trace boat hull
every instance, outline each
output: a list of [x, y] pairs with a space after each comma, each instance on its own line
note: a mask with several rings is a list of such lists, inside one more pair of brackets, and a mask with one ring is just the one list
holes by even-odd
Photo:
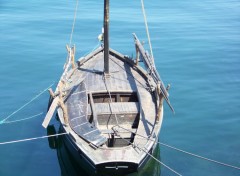
[[[73, 81], [66, 83], [65, 87], [71, 87], [65, 94], [63, 107], [57, 109], [62, 132], [68, 134], [63, 136], [63, 143], [74, 160], [91, 175], [125, 175], [142, 170], [151, 157], [154, 151], [162, 123], [163, 113], [162, 97], [159, 97], [156, 85], [149, 78], [148, 73], [134, 63], [133, 60], [113, 50], [110, 50], [112, 70], [110, 77], [106, 77], [101, 71], [102, 67], [103, 48], [99, 48], [78, 62], [78, 70], [71, 70], [62, 76], [67, 78]], [[59, 84], [62, 84], [60, 80]]]
[[[74, 141], [70, 135], [66, 135], [62, 136], [62, 143], [68, 152], [74, 160], [74, 162], [78, 164], [82, 169], [91, 176], [108, 176], [112, 175], [116, 176], [125, 175], [140, 171], [144, 169], [144, 167], [151, 158], [151, 156], [147, 154], [145, 156], [139, 163], [127, 162], [118, 161], [101, 163], [102, 164], [96, 164], [77, 146], [75, 141]], [[151, 154], [155, 151], [157, 142], [155, 142], [151, 149]], [[65, 132], [64, 127], [61, 127], [61, 132]]]

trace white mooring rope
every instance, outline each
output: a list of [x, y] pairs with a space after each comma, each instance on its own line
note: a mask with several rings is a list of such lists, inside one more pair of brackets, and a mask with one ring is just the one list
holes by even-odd
[[153, 58], [154, 58], [152, 48], [150, 37], [149, 31], [148, 28], [147, 17], [146, 16], [144, 4], [144, 0], [141, 0], [142, 10], [144, 18], [145, 28], [146, 26], [146, 31], [148, 39], [150, 49], [151, 55], [151, 56], [154, 63], [154, 59]]
[[174, 173], [179, 176], [183, 176], [182, 175], [173, 169], [162, 162], [147, 151], [146, 151], [142, 148], [141, 148], [133, 143], [129, 141], [124, 138], [122, 138], [119, 134], [115, 134], [118, 136], [123, 140], [124, 140], [130, 144], [134, 147], [136, 147], [140, 150], [147, 154], [148, 155], [156, 161], [168, 169]]
[[4, 122], [18, 112], [24, 108], [38, 98], [44, 93], [51, 87], [52, 87], [54, 83], [53, 83], [50, 85], [45, 89], [38, 94], [29, 101], [16, 110], [6, 117], [0, 121], [0, 124], [4, 123]]
[[[142, 151], [143, 151], [152, 158], [159, 163], [174, 173], [179, 176], [183, 176], [182, 175], [173, 169], [168, 166], [158, 159], [151, 154], [146, 151], [142, 149]], [[138, 148], [141, 150], [139, 147]]]
[[[178, 151], [184, 153], [198, 158], [203, 159], [210, 162], [215, 162], [213, 163], [219, 164], [224, 166], [233, 168], [234, 169], [240, 170], [240, 167], [235, 166], [221, 162], [211, 159], [205, 157], [189, 152], [183, 150], [169, 145], [157, 141], [156, 143], [157, 143], [164, 146]], [[119, 127], [134, 134], [146, 139], [150, 140], [151, 141], [156, 141], [153, 139], [151, 139], [148, 137], [135, 133], [129, 130], [118, 125], [117, 126]]]
[[76, 0], [76, 5], [74, 15], [74, 20], [72, 26], [72, 28], [70, 38], [70, 42], [69, 43], [71, 48], [72, 38], [73, 35], [75, 24], [77, 14], [78, 4], [78, 0]]
[[17, 140], [4, 142], [0, 142], [0, 145], [10, 144], [14, 143], [18, 143], [23, 142], [30, 141], [34, 140], [47, 138], [51, 137], [65, 135], [69, 133], [64, 132], [66, 133], [60, 133], [52, 135], [49, 135], [37, 137], [29, 138]]
[[36, 114], [29, 117], [24, 118], [16, 120], [8, 121], [6, 121], [2, 122], [1, 120], [0, 125], [3, 124], [9, 124], [17, 122], [19, 122], [31, 119], [39, 116], [43, 114], [43, 112]]
[[211, 159], [195, 154], [188, 152], [172, 146], [159, 142], [158, 142], [159, 144], [164, 146], [178, 151], [192, 156], [205, 160], [219, 164], [225, 166], [230, 167], [235, 169], [240, 170], [240, 167], [235, 166], [221, 162]]

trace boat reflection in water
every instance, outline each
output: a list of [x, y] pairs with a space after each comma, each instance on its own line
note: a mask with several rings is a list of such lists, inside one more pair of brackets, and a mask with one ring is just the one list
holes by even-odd
[[[110, 175], [97, 175], [91, 172], [90, 170], [88, 174], [83, 167], [76, 162], [74, 158], [71, 154], [67, 148], [65, 142], [64, 144], [63, 136], [53, 136], [55, 137], [50, 137], [48, 138], [49, 146], [51, 149], [56, 149], [57, 151], [58, 159], [61, 170], [61, 176], [112, 176]], [[135, 173], [127, 175], [128, 176], [144, 176], [148, 175], [155, 176], [160, 176], [161, 174], [160, 164], [156, 161], [154, 159], [150, 159], [146, 165], [145, 164], [144, 168], [137, 173]], [[47, 131], [48, 135], [52, 135], [56, 134], [56, 130], [54, 125], [49, 125], [47, 129]], [[158, 146], [157, 145], [156, 149], [153, 154], [155, 158], [160, 158], [160, 147]], [[61, 128], [59, 128], [59, 133], [61, 133]]]

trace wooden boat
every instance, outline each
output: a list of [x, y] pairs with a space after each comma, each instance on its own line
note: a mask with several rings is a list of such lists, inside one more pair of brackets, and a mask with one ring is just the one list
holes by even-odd
[[[155, 67], [153, 59], [143, 47], [137, 36], [133, 33], [135, 44], [136, 54], [136, 58], [130, 58], [114, 50], [109, 48], [108, 28], [109, 22], [109, 0], [104, 0], [104, 36], [103, 45], [79, 60], [74, 61], [75, 47], [68, 48], [68, 59], [65, 65], [65, 68], [55, 91], [50, 90], [51, 100], [48, 112], [42, 126], [46, 128], [56, 108], [62, 128], [62, 132], [67, 134], [63, 136], [64, 144], [78, 163], [85, 168], [87, 172], [98, 174], [102, 174], [120, 175], [135, 172], [142, 168], [151, 157], [157, 143], [163, 117], [163, 100], [165, 99], [170, 108], [173, 110], [168, 97], [168, 93]], [[140, 66], [139, 62], [144, 62], [144, 68]]]

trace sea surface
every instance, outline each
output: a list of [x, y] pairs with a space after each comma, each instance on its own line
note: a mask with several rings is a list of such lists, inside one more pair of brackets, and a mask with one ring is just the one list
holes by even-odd
[[[172, 0], [145, 0], [145, 7], [156, 66], [165, 84], [171, 84], [170, 95], [171, 102], [175, 110], [174, 115], [165, 103], [164, 120], [159, 138], [160, 142], [212, 159], [232, 165], [240, 167], [240, 0], [190, 0], [186, 1]], [[48, 133], [41, 125], [46, 113], [49, 95], [45, 92], [36, 98], [43, 91], [49, 86], [56, 83], [61, 75], [67, 54], [65, 45], [70, 43], [70, 39], [76, 2], [72, 0], [60, 0], [56, 1], [42, 0], [21, 1], [17, 0], [0, 0], [0, 122], [0, 143], [28, 138], [44, 136]], [[0, 176], [34, 176], [87, 175], [82, 169], [74, 167], [70, 156], [64, 151], [60, 152], [49, 147], [48, 139], [40, 139], [24, 142], [0, 145]], [[136, 33], [140, 39], [145, 42], [144, 46], [149, 50], [140, 1], [129, 1], [111, 0], [110, 5], [110, 47], [126, 55], [135, 56], [135, 51], [132, 33]], [[93, 50], [98, 44], [97, 36], [101, 33], [103, 14], [103, 1], [95, 0], [79, 0], [77, 16], [71, 43], [76, 45], [76, 58], [80, 58]], [[161, 145], [159, 145], [156, 156], [159, 160], [184, 176], [240, 176], [240, 171], [187, 155]], [[171, 176], [175, 174], [157, 162], [152, 160], [142, 172], [133, 175], [146, 176]], [[54, 119], [51, 122], [58, 131], [58, 121]]]

